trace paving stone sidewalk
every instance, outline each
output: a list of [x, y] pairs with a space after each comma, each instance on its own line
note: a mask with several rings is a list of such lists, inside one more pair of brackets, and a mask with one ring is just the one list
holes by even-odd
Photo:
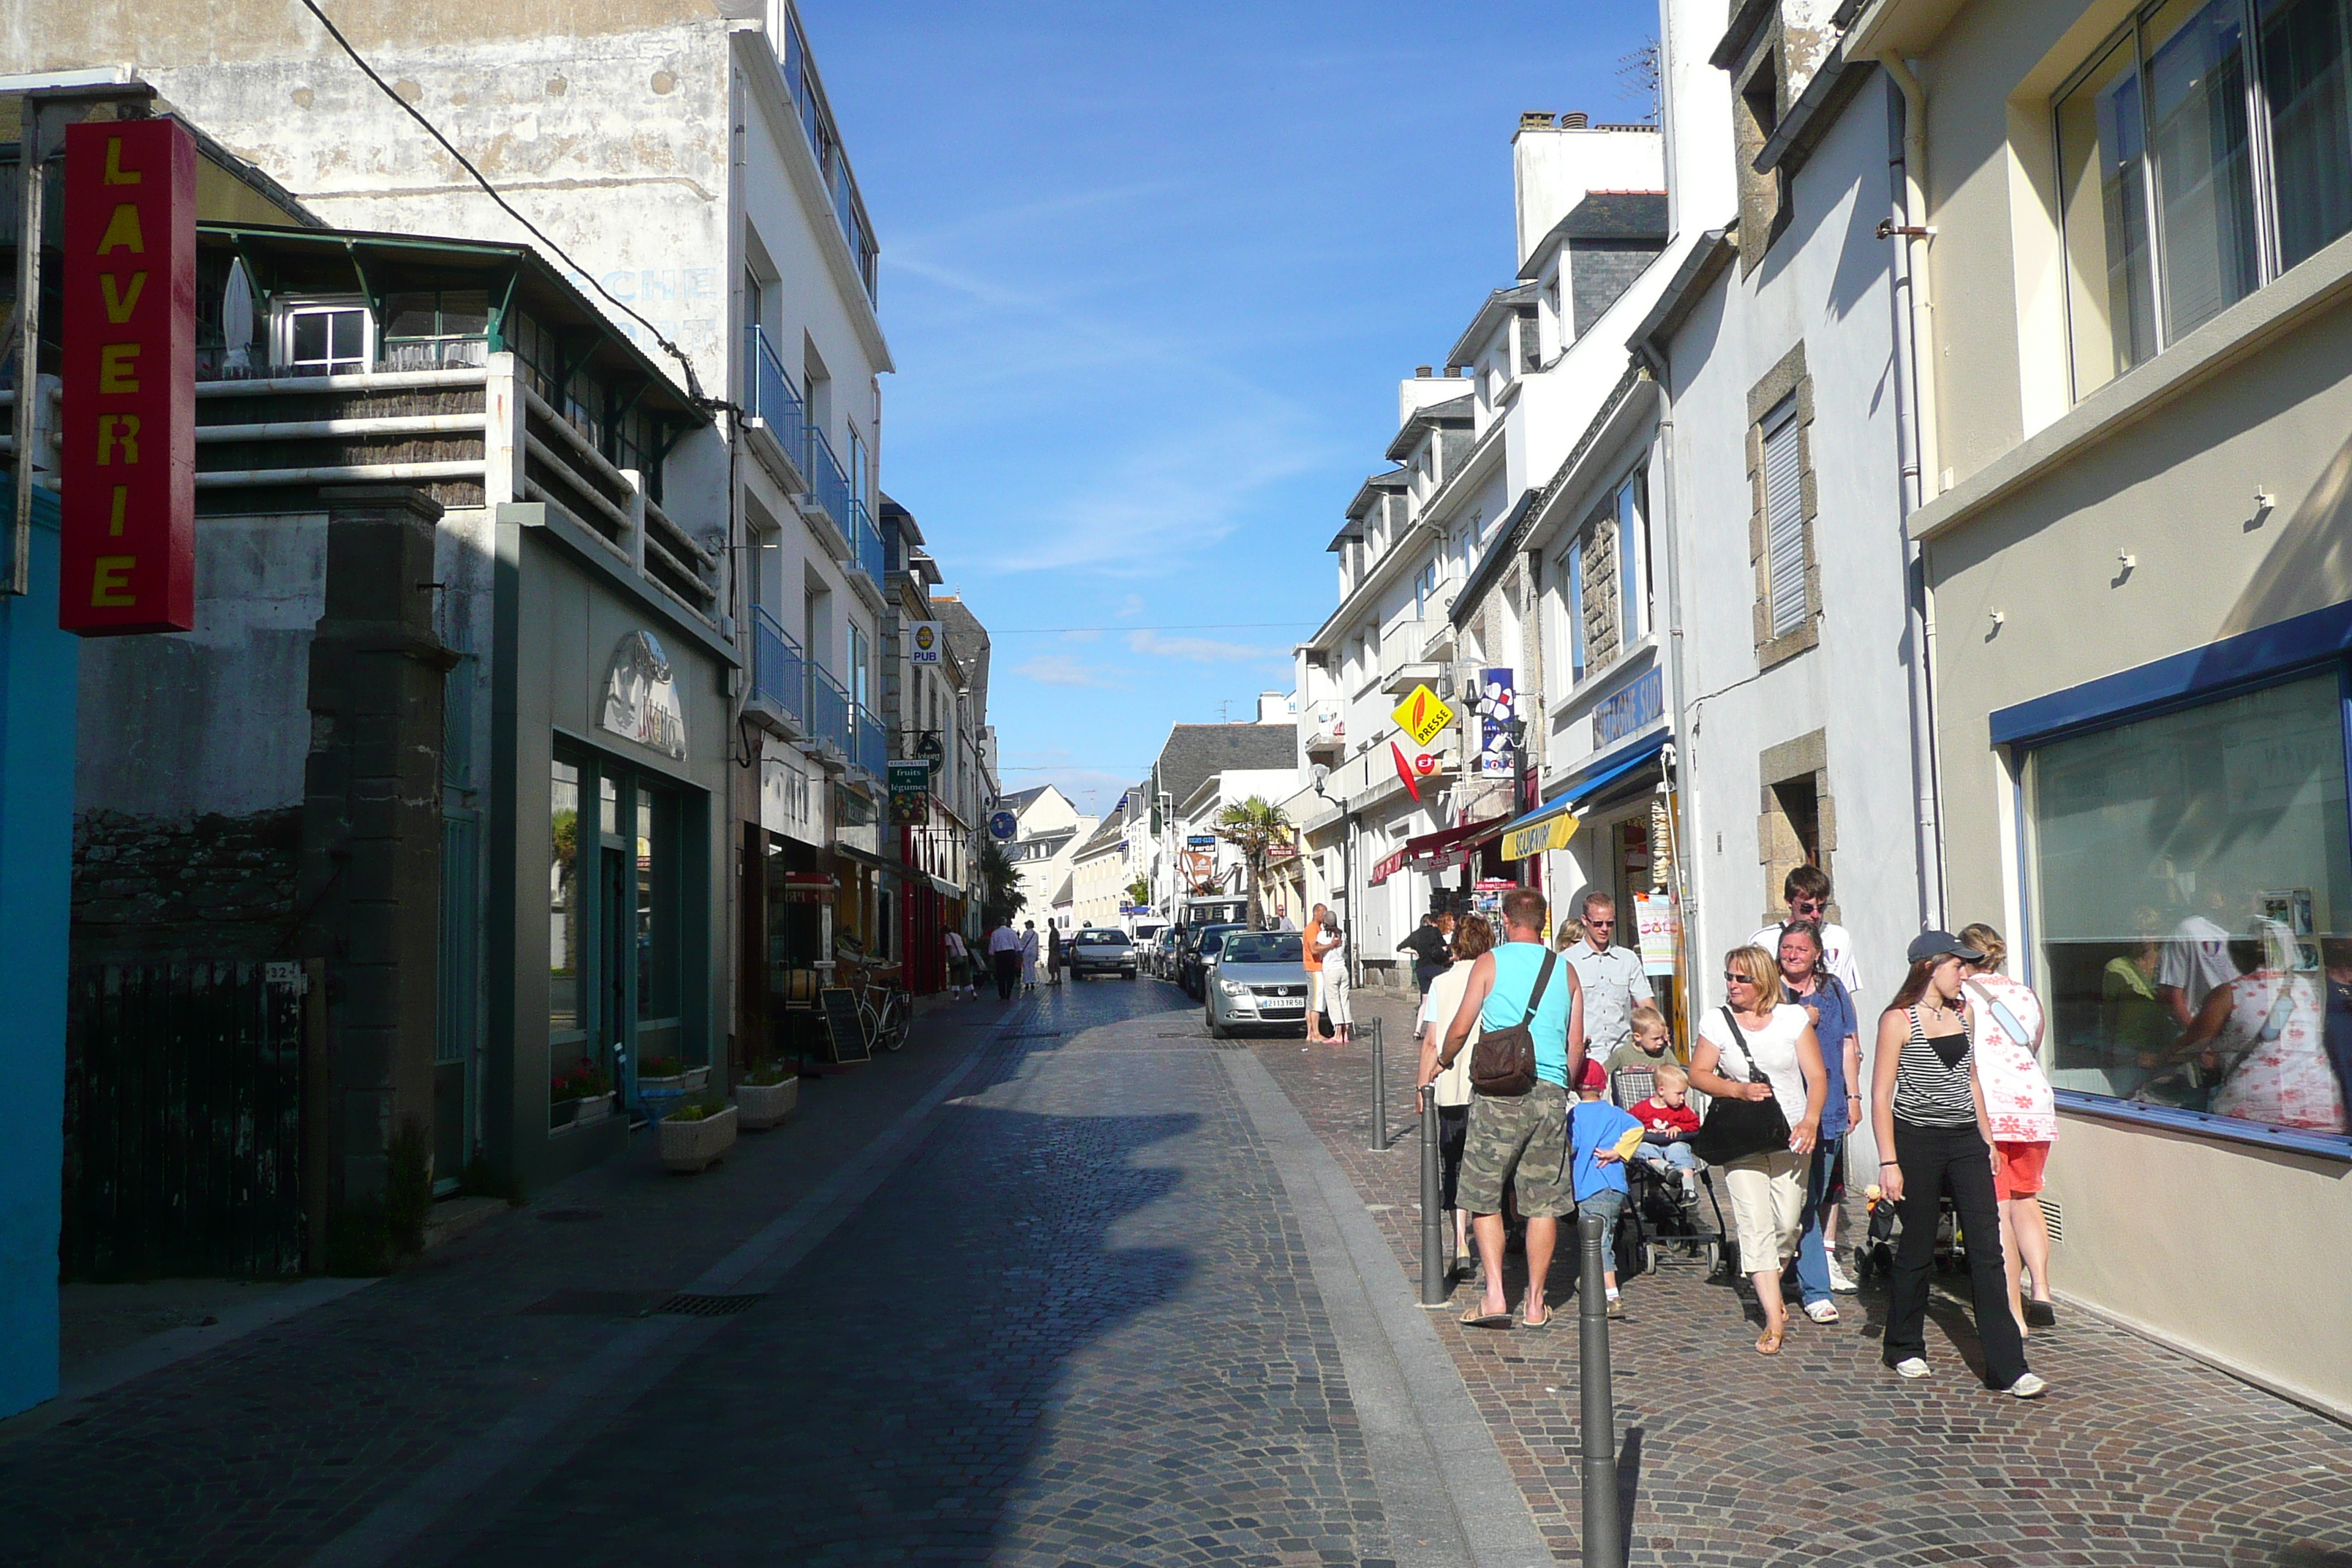
[[[1673, 1261], [1626, 1286], [1631, 1318], [1612, 1325], [1612, 1346], [1632, 1563], [1725, 1568], [1956, 1563], [2093, 1568], [2352, 1568], [2352, 1430], [2075, 1310], [2029, 1347], [2053, 1393], [2031, 1404], [1986, 1392], [1967, 1366], [1977, 1352], [1965, 1310], [1939, 1299], [1929, 1337], [1935, 1377], [1906, 1384], [1879, 1365], [1884, 1287], [1843, 1298], [1843, 1321], [1822, 1327], [1794, 1314], [1787, 1350], [1774, 1361], [1755, 1354], [1753, 1305], [1698, 1263]], [[1579, 1561], [1580, 1438], [1572, 1255], [1553, 1266], [1557, 1330], [1467, 1331], [1454, 1321], [1473, 1295], [1465, 1284], [1453, 1310], [1429, 1313], [1559, 1562]], [[1417, 1277], [1419, 1145], [1410, 1134], [1384, 1153], [1371, 1153], [1369, 1051], [1264, 1039], [1252, 1046], [1368, 1202], [1410, 1277]], [[1381, 1017], [1390, 1041], [1391, 1123], [1411, 1123], [1411, 1009], [1401, 998], [1362, 995], [1358, 1015]]]

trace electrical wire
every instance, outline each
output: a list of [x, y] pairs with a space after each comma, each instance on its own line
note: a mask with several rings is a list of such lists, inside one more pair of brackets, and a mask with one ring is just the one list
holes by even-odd
[[315, 0], [300, 0], [358, 68], [389, 98], [421, 126], [503, 211], [521, 226], [530, 235], [622, 312], [644, 327], [658, 345], [677, 360], [684, 371], [689, 395], [699, 407], [721, 406], [704, 396], [692, 363], [685, 352], [630, 306], [617, 298], [509, 201], [481, 172], [433, 122], [400, 94], [366, 60]]
[[999, 636], [1150, 631], [1248, 629], [1273, 629], [1307, 625], [1300, 620], [1271, 623], [1210, 623], [1140, 626], [1134, 625], [1015, 628], [985, 628], [990, 637]]

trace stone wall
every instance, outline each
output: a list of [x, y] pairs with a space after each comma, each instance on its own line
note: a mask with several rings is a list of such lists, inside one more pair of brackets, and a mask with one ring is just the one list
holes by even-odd
[[139, 962], [207, 959], [264, 960], [290, 957], [301, 812], [299, 806], [234, 816], [213, 814], [170, 821], [103, 809], [78, 813], [74, 829], [72, 886], [72, 957], [77, 961]]

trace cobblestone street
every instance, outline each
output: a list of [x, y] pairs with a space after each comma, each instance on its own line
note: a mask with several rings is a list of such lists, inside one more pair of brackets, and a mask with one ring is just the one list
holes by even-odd
[[[89, 1399], [0, 1426], [0, 1489], [13, 1561], [42, 1563], [982, 1563], [1010, 1564], [1527, 1564], [1577, 1559], [1576, 1329], [1476, 1335], [1412, 1304], [1417, 1145], [1370, 1153], [1368, 1053], [1274, 1039], [1215, 1046], [1174, 988], [1143, 980], [945, 1006], [926, 1016], [906, 1053], [807, 1084], [801, 1117], [693, 1181], [665, 1176], [644, 1149], [561, 1185], [399, 1275]], [[2074, 1312], [2033, 1348], [2054, 1392], [2033, 1407], [1984, 1394], [1941, 1344], [1936, 1380], [1901, 1385], [1876, 1367], [1874, 1294], [1831, 1329], [1803, 1324], [1777, 1364], [1759, 1362], [1736, 1295], [1680, 1262], [1628, 1287], [1634, 1315], [1613, 1336], [1636, 1563], [2352, 1564], [2352, 1433]], [[1411, 1118], [1402, 1047], [1392, 1051], [1394, 1121]], [[1402, 1040], [1402, 1004], [1366, 998]], [[656, 1310], [685, 1290], [713, 1315]]]

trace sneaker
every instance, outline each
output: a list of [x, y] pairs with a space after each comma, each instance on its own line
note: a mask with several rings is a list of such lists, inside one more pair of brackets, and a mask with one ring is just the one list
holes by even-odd
[[1806, 1304], [1804, 1309], [1806, 1315], [1816, 1323], [1827, 1324], [1838, 1322], [1840, 1316], [1837, 1307], [1827, 1300]]
[[1924, 1358], [1914, 1356], [1906, 1358], [1895, 1363], [1894, 1370], [1901, 1376], [1907, 1379], [1916, 1379], [1929, 1376], [1931, 1369]]
[[2031, 1399], [2042, 1396], [2049, 1387], [2046, 1381], [2038, 1375], [2029, 1372], [2019, 1378], [2005, 1391], [2013, 1397], [2023, 1399]]
[[1621, 1296], [1612, 1295], [1607, 1298], [1606, 1308], [1606, 1317], [1614, 1320], [1621, 1320], [1626, 1318], [1626, 1310]]
[[1828, 1259], [1827, 1268], [1832, 1291], [1838, 1293], [1855, 1293], [1858, 1289], [1857, 1283], [1841, 1268], [1835, 1258]]

